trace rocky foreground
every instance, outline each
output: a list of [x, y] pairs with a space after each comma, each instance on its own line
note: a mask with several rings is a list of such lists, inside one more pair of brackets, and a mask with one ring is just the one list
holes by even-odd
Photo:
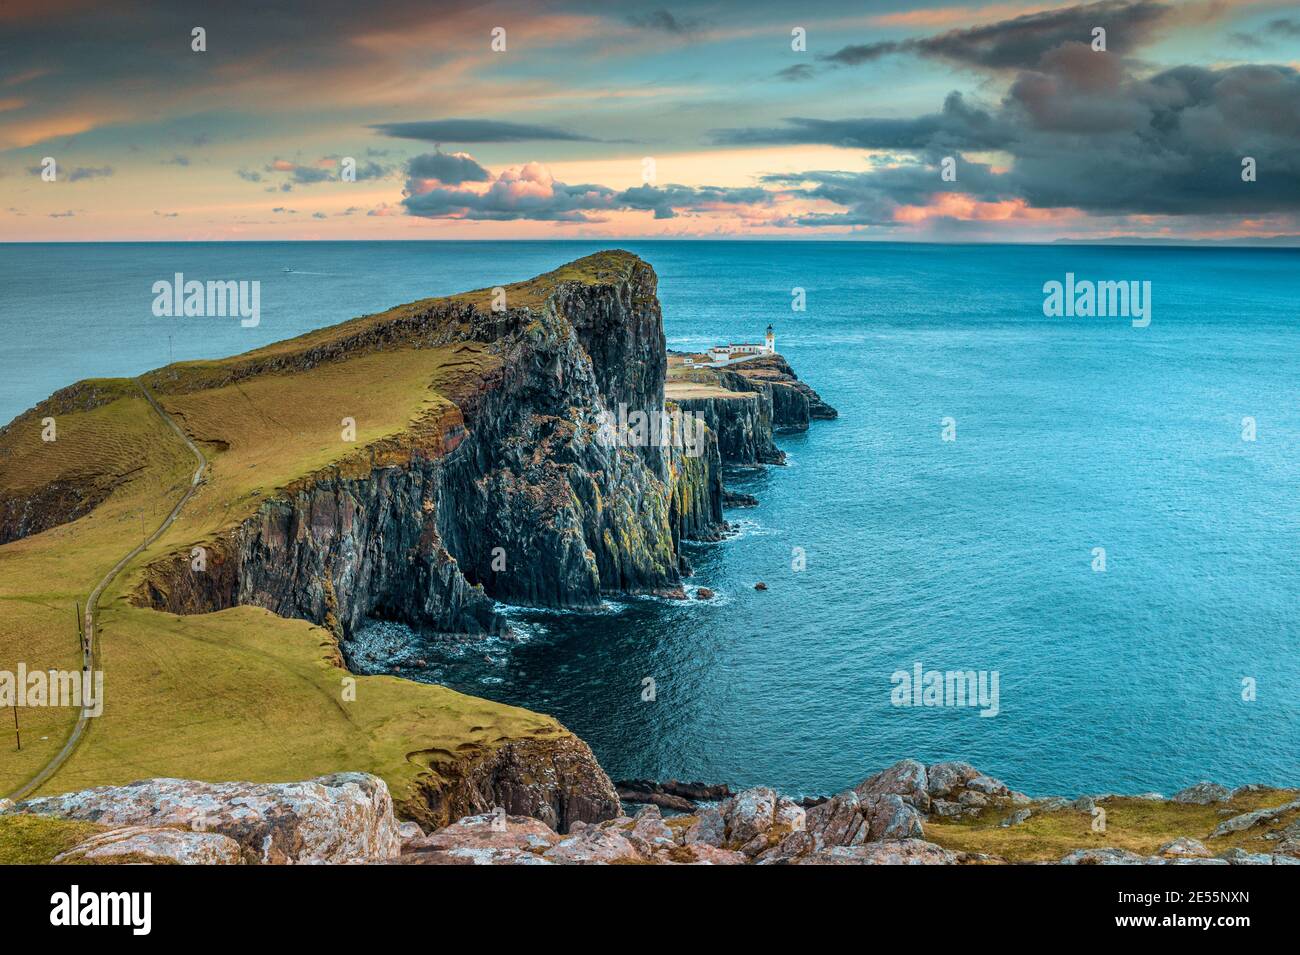
[[[102, 829], [48, 860], [57, 863], [271, 864], [364, 863], [480, 865], [685, 864], [722, 865], [926, 865], [993, 864], [1023, 860], [955, 846], [954, 830], [987, 834], [991, 844], [1026, 830], [1028, 842], [1064, 828], [1079, 831], [1079, 846], [1046, 861], [1064, 864], [1300, 865], [1300, 791], [1251, 786], [1234, 789], [1202, 782], [1167, 799], [1159, 794], [1032, 799], [962, 762], [924, 763], [905, 759], [842, 793], [807, 807], [766, 787], [752, 788], [689, 814], [665, 817], [655, 804], [596, 823], [575, 820], [562, 833], [534, 816], [509, 815], [502, 809], [470, 815], [427, 835], [416, 822], [398, 822], [386, 784], [375, 775], [345, 772], [304, 782], [279, 784], [217, 783], [158, 779], [0, 805], [0, 829], [17, 815], [95, 823]], [[1155, 842], [1158, 816], [1168, 826], [1202, 823], [1199, 831], [1170, 831], [1146, 852], [1124, 846]], [[1146, 811], [1134, 825], [1096, 826], [1098, 818], [1120, 820], [1135, 803]], [[1206, 818], [1219, 821], [1207, 832]]]

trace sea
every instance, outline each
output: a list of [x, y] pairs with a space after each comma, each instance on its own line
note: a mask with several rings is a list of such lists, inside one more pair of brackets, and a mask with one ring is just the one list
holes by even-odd
[[[353, 667], [368, 672], [401, 666], [401, 674], [554, 715], [589, 743], [610, 776], [769, 785], [798, 796], [839, 791], [900, 758], [964, 759], [1030, 795], [1172, 791], [1195, 782], [1298, 784], [1300, 762], [1300, 250], [1084, 245], [940, 245], [852, 242], [606, 240], [559, 242], [361, 242], [0, 245], [0, 422], [78, 378], [134, 375], [172, 361], [224, 356], [413, 299], [522, 280], [604, 247], [629, 248], [656, 268], [669, 348], [697, 351], [716, 343], [759, 340], [771, 323], [778, 350], [841, 416], [777, 438], [787, 465], [729, 471], [727, 485], [758, 498], [758, 507], [727, 511], [734, 531], [723, 543], [689, 545], [689, 591], [714, 590], [711, 600], [611, 599], [599, 613], [553, 613], [508, 606], [514, 638], [446, 638], [380, 622], [348, 648]], [[260, 281], [260, 320], [154, 316], [154, 282], [186, 279]], [[1134, 281], [1149, 292], [1149, 325], [1126, 316], [1046, 315], [1044, 285]], [[984, 699], [958, 699], [948, 672], [983, 678]]]

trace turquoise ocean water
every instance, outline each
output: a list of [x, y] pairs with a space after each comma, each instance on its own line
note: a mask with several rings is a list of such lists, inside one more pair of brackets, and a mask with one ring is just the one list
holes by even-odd
[[[621, 601], [592, 616], [511, 610], [522, 640], [446, 642], [385, 624], [370, 631], [354, 659], [363, 667], [377, 650], [402, 649], [404, 673], [554, 714], [590, 742], [611, 775], [770, 784], [797, 794], [835, 790], [900, 757], [963, 758], [1031, 793], [1170, 790], [1200, 779], [1297, 783], [1300, 764], [1300, 252], [1282, 250], [624, 241], [657, 269], [670, 348], [754, 339], [772, 322], [780, 351], [842, 416], [781, 440], [789, 466], [733, 473], [728, 484], [759, 497], [760, 507], [728, 512], [739, 533], [724, 544], [691, 546], [697, 585], [718, 591], [715, 602]], [[0, 245], [0, 421], [80, 377], [135, 374], [171, 360], [227, 355], [414, 298], [517, 281], [613, 242]], [[261, 325], [248, 330], [232, 319], [153, 317], [151, 285], [178, 272], [189, 278], [261, 280]], [[1044, 318], [1042, 285], [1070, 272], [1082, 279], [1151, 281], [1152, 323], [1142, 330], [1119, 318]], [[972, 707], [894, 707], [891, 674], [920, 662], [925, 669], [997, 671], [1000, 713], [987, 719]], [[791, 288], [807, 289], [807, 312], [791, 312]], [[941, 441], [941, 420], [955, 419], [957, 441]], [[1106, 548], [1106, 573], [1093, 572], [1093, 548]], [[1257, 441], [1242, 440], [1244, 417], [1256, 419]], [[644, 678], [655, 679], [656, 700], [642, 701]], [[794, 547], [806, 554], [806, 570], [790, 569]], [[1241, 699], [1245, 679], [1255, 682], [1255, 700]]]

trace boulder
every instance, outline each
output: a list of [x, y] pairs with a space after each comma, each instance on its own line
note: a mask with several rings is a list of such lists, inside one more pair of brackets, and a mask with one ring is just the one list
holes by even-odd
[[919, 839], [923, 834], [921, 815], [917, 808], [903, 800], [901, 796], [891, 793], [862, 799], [863, 814], [869, 819], [867, 842], [891, 840]]
[[704, 809], [699, 812], [694, 823], [686, 830], [683, 841], [685, 845], [700, 844], [717, 848], [721, 848], [726, 840], [726, 822], [718, 809], [710, 807]]
[[1174, 802], [1185, 804], [1208, 805], [1214, 803], [1227, 802], [1232, 796], [1232, 791], [1222, 785], [1212, 782], [1204, 781], [1183, 789], [1176, 793], [1172, 798]]
[[1033, 816], [1033, 811], [1028, 808], [1023, 808], [1017, 810], [999, 823], [999, 826], [1005, 828], [1012, 827], [1023, 823]]
[[362, 862], [397, 857], [401, 842], [388, 789], [382, 778], [366, 773], [340, 773], [301, 782], [267, 784], [242, 782], [213, 783], [161, 778], [26, 800], [15, 807], [18, 812], [95, 822], [106, 826], [177, 827], [229, 836], [243, 848], [251, 861], [267, 864]]
[[966, 788], [968, 782], [981, 776], [980, 772], [968, 763], [957, 761], [949, 761], [931, 765], [927, 770], [927, 790], [931, 797], [946, 798]]
[[54, 858], [55, 863], [77, 862], [187, 864], [212, 865], [243, 863], [243, 849], [234, 839], [216, 832], [198, 832], [184, 829], [137, 826], [129, 826], [98, 833]]
[[695, 595], [696, 599], [701, 600], [709, 600], [715, 598], [715, 593], [712, 589], [705, 587], [700, 587], [696, 590]]
[[916, 839], [876, 843], [853, 846], [840, 846], [827, 848], [798, 858], [792, 863], [802, 865], [955, 865], [961, 860], [957, 854], [931, 843]]
[[846, 846], [858, 844], [866, 841], [870, 826], [869, 821], [864, 818], [860, 801], [855, 791], [851, 790], [807, 810], [805, 828], [814, 839], [818, 847]]
[[542, 857], [554, 863], [578, 865], [644, 863], [650, 859], [630, 840], [622, 829], [623, 825], [631, 824], [631, 820], [615, 820], [594, 826], [587, 826], [577, 833], [573, 833], [543, 853]]
[[659, 849], [670, 848], [676, 845], [672, 831], [664, 822], [657, 806], [647, 805], [640, 810], [634, 818], [632, 826], [625, 833], [625, 837], [645, 853], [650, 853]]
[[488, 850], [508, 849], [529, 852], [540, 852], [558, 843], [562, 838], [550, 828], [535, 818], [523, 816], [505, 816], [494, 812], [466, 817], [429, 835], [406, 843], [403, 847], [403, 854], [426, 852], [444, 852], [463, 849]]
[[1179, 837], [1161, 846], [1157, 851], [1157, 855], [1167, 858], [1209, 858], [1212, 854], [1200, 841], [1187, 837]]
[[1300, 808], [1300, 798], [1274, 808], [1266, 808], [1238, 815], [1226, 820], [1218, 825], [1210, 834], [1210, 838], [1215, 838], [1251, 828], [1259, 824], [1273, 821], [1286, 812]]
[[896, 794], [922, 812], [928, 812], [930, 801], [926, 766], [915, 760], [905, 759], [896, 763], [859, 784], [854, 790], [860, 798], [886, 794]]

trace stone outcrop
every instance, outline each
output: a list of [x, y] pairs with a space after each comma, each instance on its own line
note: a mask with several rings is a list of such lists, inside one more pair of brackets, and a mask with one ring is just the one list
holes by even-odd
[[[1089, 829], [1082, 799], [1028, 800], [965, 763], [903, 760], [841, 793], [807, 808], [767, 787], [754, 787], [685, 815], [666, 817], [657, 805], [645, 805], [631, 817], [614, 808], [611, 818], [590, 822], [571, 817], [564, 832], [542, 817], [563, 818], [531, 801], [553, 787], [548, 782], [505, 777], [497, 782], [501, 795], [531, 809], [521, 814], [501, 803], [433, 825], [428, 833], [413, 822], [397, 823], [382, 782], [364, 774], [340, 774], [303, 783], [261, 784], [154, 780], [32, 800], [0, 808], [0, 812], [35, 813], [91, 821], [107, 827], [58, 857], [59, 862], [236, 863], [364, 862], [416, 865], [984, 865], [1009, 861], [984, 852], [964, 851], [943, 844], [957, 833], [963, 844], [982, 829], [998, 833], [997, 815], [1023, 798], [1033, 807], [1031, 814], [1083, 813], [1081, 845], [1052, 860], [1065, 865], [1300, 865], [1300, 798], [1236, 817], [1254, 820], [1246, 827], [1283, 826], [1218, 850], [1193, 836], [1179, 835], [1143, 852], [1104, 844], [1104, 836]], [[956, 826], [935, 813], [937, 803], [957, 803], [965, 793], [978, 793], [990, 799], [992, 811]], [[719, 787], [673, 783], [671, 787], [703, 797], [717, 794]], [[1270, 799], [1288, 792], [1259, 787], [1236, 794], [1266, 793]], [[1137, 797], [1097, 796], [1086, 800], [1095, 804]], [[1192, 808], [1174, 810], [1201, 821], [1205, 815]], [[1170, 808], [1198, 805], [1165, 800]]]
[[554, 740], [513, 740], [485, 755], [471, 757], [422, 781], [417, 794], [403, 803], [402, 810], [428, 830], [441, 828], [464, 816], [482, 813], [498, 806], [511, 814], [532, 817], [563, 833], [577, 823], [592, 823], [616, 817], [621, 809], [617, 793], [585, 743], [573, 736]]
[[[737, 440], [729, 431], [711, 428], [698, 457], [672, 446], [621, 447], [601, 440], [600, 415], [622, 406], [656, 412], [664, 410], [664, 339], [653, 269], [627, 253], [604, 253], [596, 281], [556, 280], [541, 299], [499, 314], [454, 298], [406, 307], [390, 321], [361, 325], [353, 340], [265, 358], [251, 357], [228, 375], [233, 379], [268, 372], [304, 371], [367, 349], [400, 346], [459, 348], [475, 370], [447, 395], [455, 406], [441, 405], [409, 428], [411, 433], [363, 449], [355, 466], [330, 468], [283, 489], [227, 536], [211, 543], [207, 573], [189, 573], [187, 550], [155, 564], [137, 598], [148, 605], [184, 614], [250, 603], [329, 627], [344, 640], [369, 617], [390, 618], [442, 632], [495, 632], [503, 627], [493, 602], [592, 610], [607, 593], [682, 596], [680, 541], [718, 539], [726, 526], [722, 516], [721, 448]], [[152, 381], [165, 403], [169, 381]]]
[[54, 858], [54, 863], [129, 863], [218, 865], [243, 863], [245, 851], [237, 841], [221, 833], [157, 827], [129, 826], [96, 834]]
[[[162, 837], [145, 831], [173, 826], [193, 832], [224, 836], [238, 844], [246, 861], [265, 864], [358, 862], [395, 857], [401, 848], [388, 787], [379, 777], [363, 773], [340, 773], [303, 782], [267, 784], [242, 782], [212, 783], [173, 779], [149, 779], [122, 786], [103, 787], [19, 802], [9, 811], [93, 822], [116, 829], [131, 827], [135, 830], [119, 838], [133, 840], [137, 849], [149, 842], [160, 847]], [[199, 850], [198, 845], [173, 842], [172, 854]], [[218, 840], [202, 842], [210, 853], [222, 854], [224, 844]], [[83, 855], [108, 847], [110, 840], [91, 845]]]
[[824, 401], [811, 387], [799, 379], [783, 356], [776, 354], [755, 357], [732, 366], [732, 370], [754, 384], [770, 389], [773, 425], [783, 430], [806, 430], [811, 420], [830, 420], [838, 417], [837, 410]]

